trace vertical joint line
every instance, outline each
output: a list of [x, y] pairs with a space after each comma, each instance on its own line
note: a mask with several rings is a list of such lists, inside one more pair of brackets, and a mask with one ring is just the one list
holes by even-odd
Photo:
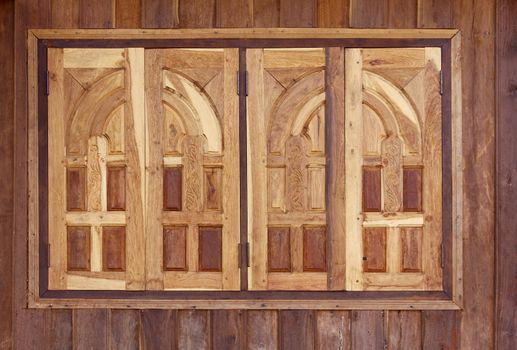
[[443, 244], [442, 242], [440, 246], [441, 254], [441, 267], [444, 268], [445, 266], [445, 253], [443, 245]]
[[240, 89], [241, 91], [240, 84], [240, 73], [238, 70], [236, 73], [237, 89], [237, 95], [240, 96]]
[[50, 259], [51, 245], [49, 242], [47, 245], [47, 268], [50, 268]]
[[443, 70], [440, 70], [440, 94], [443, 95]]
[[49, 84], [49, 72], [47, 69], [46, 74], [46, 88], [45, 92], [48, 97], [49, 95], [50, 88], [49, 86], [50, 82]]

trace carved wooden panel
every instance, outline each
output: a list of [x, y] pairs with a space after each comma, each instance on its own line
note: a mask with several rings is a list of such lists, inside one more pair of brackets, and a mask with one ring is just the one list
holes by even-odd
[[249, 73], [248, 121], [252, 136], [250, 140], [251, 181], [249, 191], [250, 240], [252, 244], [250, 278], [250, 289], [306, 289], [327, 290], [326, 255], [326, 144], [325, 121], [325, 49], [250, 49], [247, 53], [247, 69]]

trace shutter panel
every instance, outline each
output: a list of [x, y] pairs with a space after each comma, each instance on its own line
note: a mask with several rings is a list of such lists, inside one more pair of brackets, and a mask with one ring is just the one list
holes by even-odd
[[327, 261], [326, 193], [325, 78], [325, 49], [248, 49], [247, 54], [247, 69], [249, 74], [248, 118], [250, 137], [249, 143], [250, 181], [248, 192], [250, 206], [249, 211], [251, 248], [250, 289], [257, 290], [326, 290], [328, 282]]
[[346, 49], [345, 58], [346, 86], [345, 107], [345, 174], [347, 257], [347, 281], [346, 286], [348, 290], [442, 290], [442, 272], [440, 264], [442, 193], [441, 183], [442, 173], [441, 163], [442, 147], [441, 141], [440, 48], [396, 48], [392, 49]]
[[144, 49], [52, 49], [48, 49], [49, 88], [48, 145], [48, 195], [50, 256], [49, 289], [116, 289], [141, 290], [145, 288], [144, 251], [144, 140], [141, 134], [144, 129], [143, 80], [144, 66]]
[[200, 289], [225, 290], [238, 290], [240, 286], [237, 252], [240, 234], [239, 220], [238, 103], [236, 76], [239, 61], [238, 49], [165, 49], [161, 50], [146, 50], [146, 79], [145, 83], [147, 111], [147, 201], [148, 207], [146, 241], [147, 288], [154, 290]]

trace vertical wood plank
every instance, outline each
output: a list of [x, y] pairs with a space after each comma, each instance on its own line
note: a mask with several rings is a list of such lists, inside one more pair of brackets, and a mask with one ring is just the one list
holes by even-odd
[[358, 350], [384, 349], [384, 311], [352, 311], [351, 324], [351, 349]]
[[312, 27], [316, 26], [316, 5], [315, 0], [280, 0], [280, 10], [279, 19], [281, 27]]
[[349, 13], [349, 0], [317, 0], [317, 26], [321, 28], [330, 28], [334, 27], [339, 28], [344, 28], [348, 27]]
[[195, 350], [210, 349], [211, 345], [210, 316], [210, 311], [194, 310], [180, 310], [178, 313], [178, 323], [179, 321], [177, 339], [178, 349]]
[[51, 24], [52, 28], [76, 28], [79, 21], [79, 1], [75, 0], [51, 0]]
[[230, 0], [216, 0], [216, 27], [238, 28], [241, 27], [250, 27], [252, 22], [252, 15], [249, 0], [236, 1]]
[[317, 311], [316, 318], [316, 338], [315, 349], [320, 350], [332, 349], [339, 350], [350, 350], [351, 335], [350, 334], [350, 315], [348, 311]]
[[329, 237], [329, 281], [328, 285], [330, 290], [345, 290], [345, 261], [346, 257], [345, 242], [345, 218], [343, 214], [345, 210], [345, 191], [344, 164], [345, 140], [344, 136], [345, 120], [344, 106], [345, 100], [345, 53], [343, 48], [328, 48], [326, 54], [326, 125], [334, 125], [326, 130], [326, 139], [327, 155], [332, 161], [327, 163], [327, 181], [328, 185], [327, 192], [327, 225]]
[[142, 0], [116, 0], [115, 11], [115, 28], [131, 28], [136, 29], [141, 27], [142, 10], [141, 5]]
[[422, 349], [421, 330], [421, 311], [389, 311], [387, 311], [388, 315], [387, 343], [388, 349]]
[[280, 24], [280, 0], [253, 0], [253, 27], [264, 27], [269, 28], [278, 27]]
[[179, 5], [178, 0], [142, 0], [142, 28], [174, 28], [178, 26], [179, 22]]
[[108, 336], [107, 332], [108, 326], [108, 314], [109, 310], [105, 309], [79, 309], [74, 310], [73, 321], [73, 333], [74, 337], [73, 339], [74, 349], [80, 350], [99, 349], [104, 349], [108, 348]]
[[417, 0], [388, 0], [388, 28], [415, 28], [417, 25]]
[[79, 0], [79, 24], [80, 28], [114, 28], [115, 18], [115, 0]]
[[245, 332], [246, 328], [244, 323], [246, 319], [246, 312], [241, 310], [213, 310], [211, 313], [212, 339], [212, 349], [226, 349], [230, 350], [234, 349], [236, 350], [245, 348]]
[[72, 348], [73, 344], [72, 333], [72, 310], [52, 310], [51, 314], [50, 327], [49, 341], [48, 345], [49, 349], [63, 350], [67, 350]]
[[464, 273], [463, 277], [464, 303], [461, 326], [461, 348], [492, 348], [494, 339], [493, 327], [494, 313], [493, 293], [494, 289], [494, 248], [493, 231], [495, 226], [494, 211], [495, 145], [494, 140], [495, 128], [494, 124], [495, 98], [494, 90], [495, 78], [494, 36], [495, 32], [495, 1], [491, 0], [455, 1], [453, 25], [462, 31], [462, 73], [463, 153], [463, 172], [465, 179], [463, 189], [463, 259]]
[[388, 4], [388, 0], [350, 0], [350, 26], [353, 27], [376, 28], [383, 28], [387, 26]]
[[247, 330], [246, 336], [248, 349], [278, 349], [278, 312], [273, 310], [249, 310], [247, 313], [247, 320], [246, 324]]
[[447, 0], [418, 0], [418, 28], [448, 28], [452, 27], [452, 13], [454, 2]]
[[216, 0], [179, 0], [179, 26], [182, 28], [209, 28], [214, 27], [215, 21], [215, 16]]
[[111, 310], [110, 339], [110, 349], [138, 350], [140, 342], [140, 310]]
[[177, 336], [177, 312], [174, 310], [142, 310], [141, 315], [142, 349], [169, 349], [173, 350], [178, 349], [176, 340]]
[[435, 349], [442, 349], [446, 350], [451, 349], [456, 349], [460, 348], [459, 337], [458, 313], [455, 311], [422, 311], [422, 349], [426, 350]]
[[280, 349], [314, 349], [315, 329], [314, 311], [310, 310], [290, 310], [286, 311], [280, 311], [280, 335]]
[[515, 251], [517, 244], [517, 236], [514, 231], [517, 226], [517, 217], [514, 210], [517, 199], [517, 190], [514, 182], [517, 177], [517, 170], [515, 164], [517, 164], [517, 139], [513, 136], [516, 132], [515, 113], [517, 109], [517, 67], [515, 63], [517, 59], [517, 50], [515, 38], [517, 31], [517, 23], [514, 16], [517, 11], [517, 1], [499, 0], [497, 4], [497, 51], [496, 55], [497, 59], [497, 124], [496, 136], [497, 160], [496, 196], [498, 200], [496, 210], [496, 314], [495, 345], [496, 349], [509, 349], [517, 347], [515, 307], [515, 292], [517, 288], [517, 281], [515, 277], [515, 266], [517, 266], [517, 255]]

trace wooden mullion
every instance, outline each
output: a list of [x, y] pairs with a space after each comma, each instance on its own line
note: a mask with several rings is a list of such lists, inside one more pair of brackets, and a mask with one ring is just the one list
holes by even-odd
[[248, 157], [247, 110], [247, 93], [242, 93], [242, 89], [240, 85], [243, 82], [247, 83], [246, 50], [242, 48], [239, 51], [239, 71], [238, 69], [239, 85], [237, 87], [239, 94], [239, 150], [240, 204], [240, 245], [238, 249], [240, 249], [239, 261], [240, 269], [240, 290], [248, 290], [248, 264], [249, 260], [248, 223]]

